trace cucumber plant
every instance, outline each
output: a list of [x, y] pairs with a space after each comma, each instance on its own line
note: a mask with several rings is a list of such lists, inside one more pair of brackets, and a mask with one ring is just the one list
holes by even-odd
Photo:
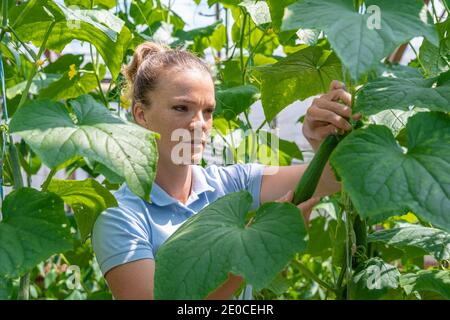
[[[2, 2], [0, 38], [2, 106], [2, 184], [5, 188], [0, 225], [0, 298], [111, 299], [90, 247], [89, 236], [95, 219], [104, 209], [118, 205], [112, 193], [123, 181], [139, 196], [148, 201], [157, 164], [156, 134], [128, 121], [120, 66], [128, 61], [138, 43], [168, 34], [168, 45], [183, 46], [205, 58], [214, 57], [217, 91], [213, 138], [223, 141], [233, 161], [256, 161], [268, 164], [274, 154], [282, 165], [290, 165], [293, 159], [303, 160], [302, 152], [294, 142], [278, 139], [275, 133], [264, 128], [265, 124], [273, 125], [278, 114], [293, 102], [324, 93], [332, 80], [343, 80], [353, 96], [353, 111], [363, 115], [350, 134], [329, 136], [323, 142], [295, 191], [295, 205], [312, 197], [323, 169], [328, 161], [342, 185], [342, 191], [321, 200], [307, 229], [293, 203], [268, 203], [250, 212], [251, 197], [246, 191], [226, 195], [190, 218], [159, 250], [156, 257], [155, 292], [156, 298], [203, 298], [223, 282], [229, 272], [242, 275], [257, 299], [421, 299], [450, 298], [450, 215], [450, 116], [450, 33], [448, 1], [395, 0], [305, 0], [207, 0], [209, 7], [218, 8], [224, 13], [208, 26], [187, 31], [185, 21], [161, 1], [75, 1], [28, 0], [18, 4], [12, 0]], [[395, 57], [417, 37], [424, 39], [409, 66], [399, 65]], [[70, 265], [81, 266], [81, 286], [68, 291], [69, 276], [63, 271]], [[265, 121], [255, 129], [249, 119], [250, 110], [257, 99], [262, 103]], [[74, 40], [88, 47], [89, 56], [61, 53]], [[34, 188], [33, 180], [44, 165], [50, 170], [40, 188]], [[72, 180], [73, 173], [83, 171], [89, 176], [86, 180]], [[106, 76], [111, 77], [107, 90], [102, 83]], [[432, 262], [432, 266], [424, 266], [424, 257]], [[144, 156], [135, 156], [136, 145]]]

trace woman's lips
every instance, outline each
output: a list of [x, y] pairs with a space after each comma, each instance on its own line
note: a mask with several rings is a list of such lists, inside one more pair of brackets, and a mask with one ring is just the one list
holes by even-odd
[[190, 142], [186, 142], [191, 144], [194, 145], [203, 145], [203, 147], [206, 143], [207, 142], [203, 140], [199, 141], [191, 140]]

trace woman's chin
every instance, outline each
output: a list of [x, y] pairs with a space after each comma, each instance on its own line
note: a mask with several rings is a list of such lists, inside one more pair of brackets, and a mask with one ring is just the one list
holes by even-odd
[[191, 160], [191, 164], [197, 165], [200, 164], [203, 156], [203, 153], [201, 152], [197, 153], [196, 153], [192, 155]]

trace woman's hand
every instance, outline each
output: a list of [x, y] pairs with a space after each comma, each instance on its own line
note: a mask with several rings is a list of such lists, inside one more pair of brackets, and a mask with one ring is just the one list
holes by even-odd
[[[309, 220], [312, 209], [320, 200], [320, 197], [313, 197], [308, 200], [304, 202], [301, 203], [297, 206], [302, 214], [304, 219], [305, 225], [308, 229], [309, 224]], [[291, 202], [293, 198], [294, 192], [291, 190], [286, 194], [282, 197], [275, 201], [278, 202]]]
[[[344, 90], [344, 83], [334, 80], [330, 84], [329, 92], [319, 97], [314, 99], [311, 105], [306, 112], [305, 119], [303, 125], [303, 134], [310, 143], [315, 151], [317, 150], [322, 140], [329, 135], [336, 133], [340, 130], [345, 132], [353, 129], [348, 120], [351, 116], [354, 119], [359, 119], [361, 114], [356, 114], [352, 116], [352, 112], [350, 107], [352, 98], [350, 94]], [[341, 100], [344, 104], [337, 102]]]

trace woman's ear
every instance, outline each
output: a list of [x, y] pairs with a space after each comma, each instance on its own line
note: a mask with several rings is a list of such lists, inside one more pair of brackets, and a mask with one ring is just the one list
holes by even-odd
[[133, 106], [132, 109], [133, 117], [136, 123], [146, 128], [147, 128], [147, 122], [145, 118], [145, 110], [141, 103], [140, 102], [136, 102]]

